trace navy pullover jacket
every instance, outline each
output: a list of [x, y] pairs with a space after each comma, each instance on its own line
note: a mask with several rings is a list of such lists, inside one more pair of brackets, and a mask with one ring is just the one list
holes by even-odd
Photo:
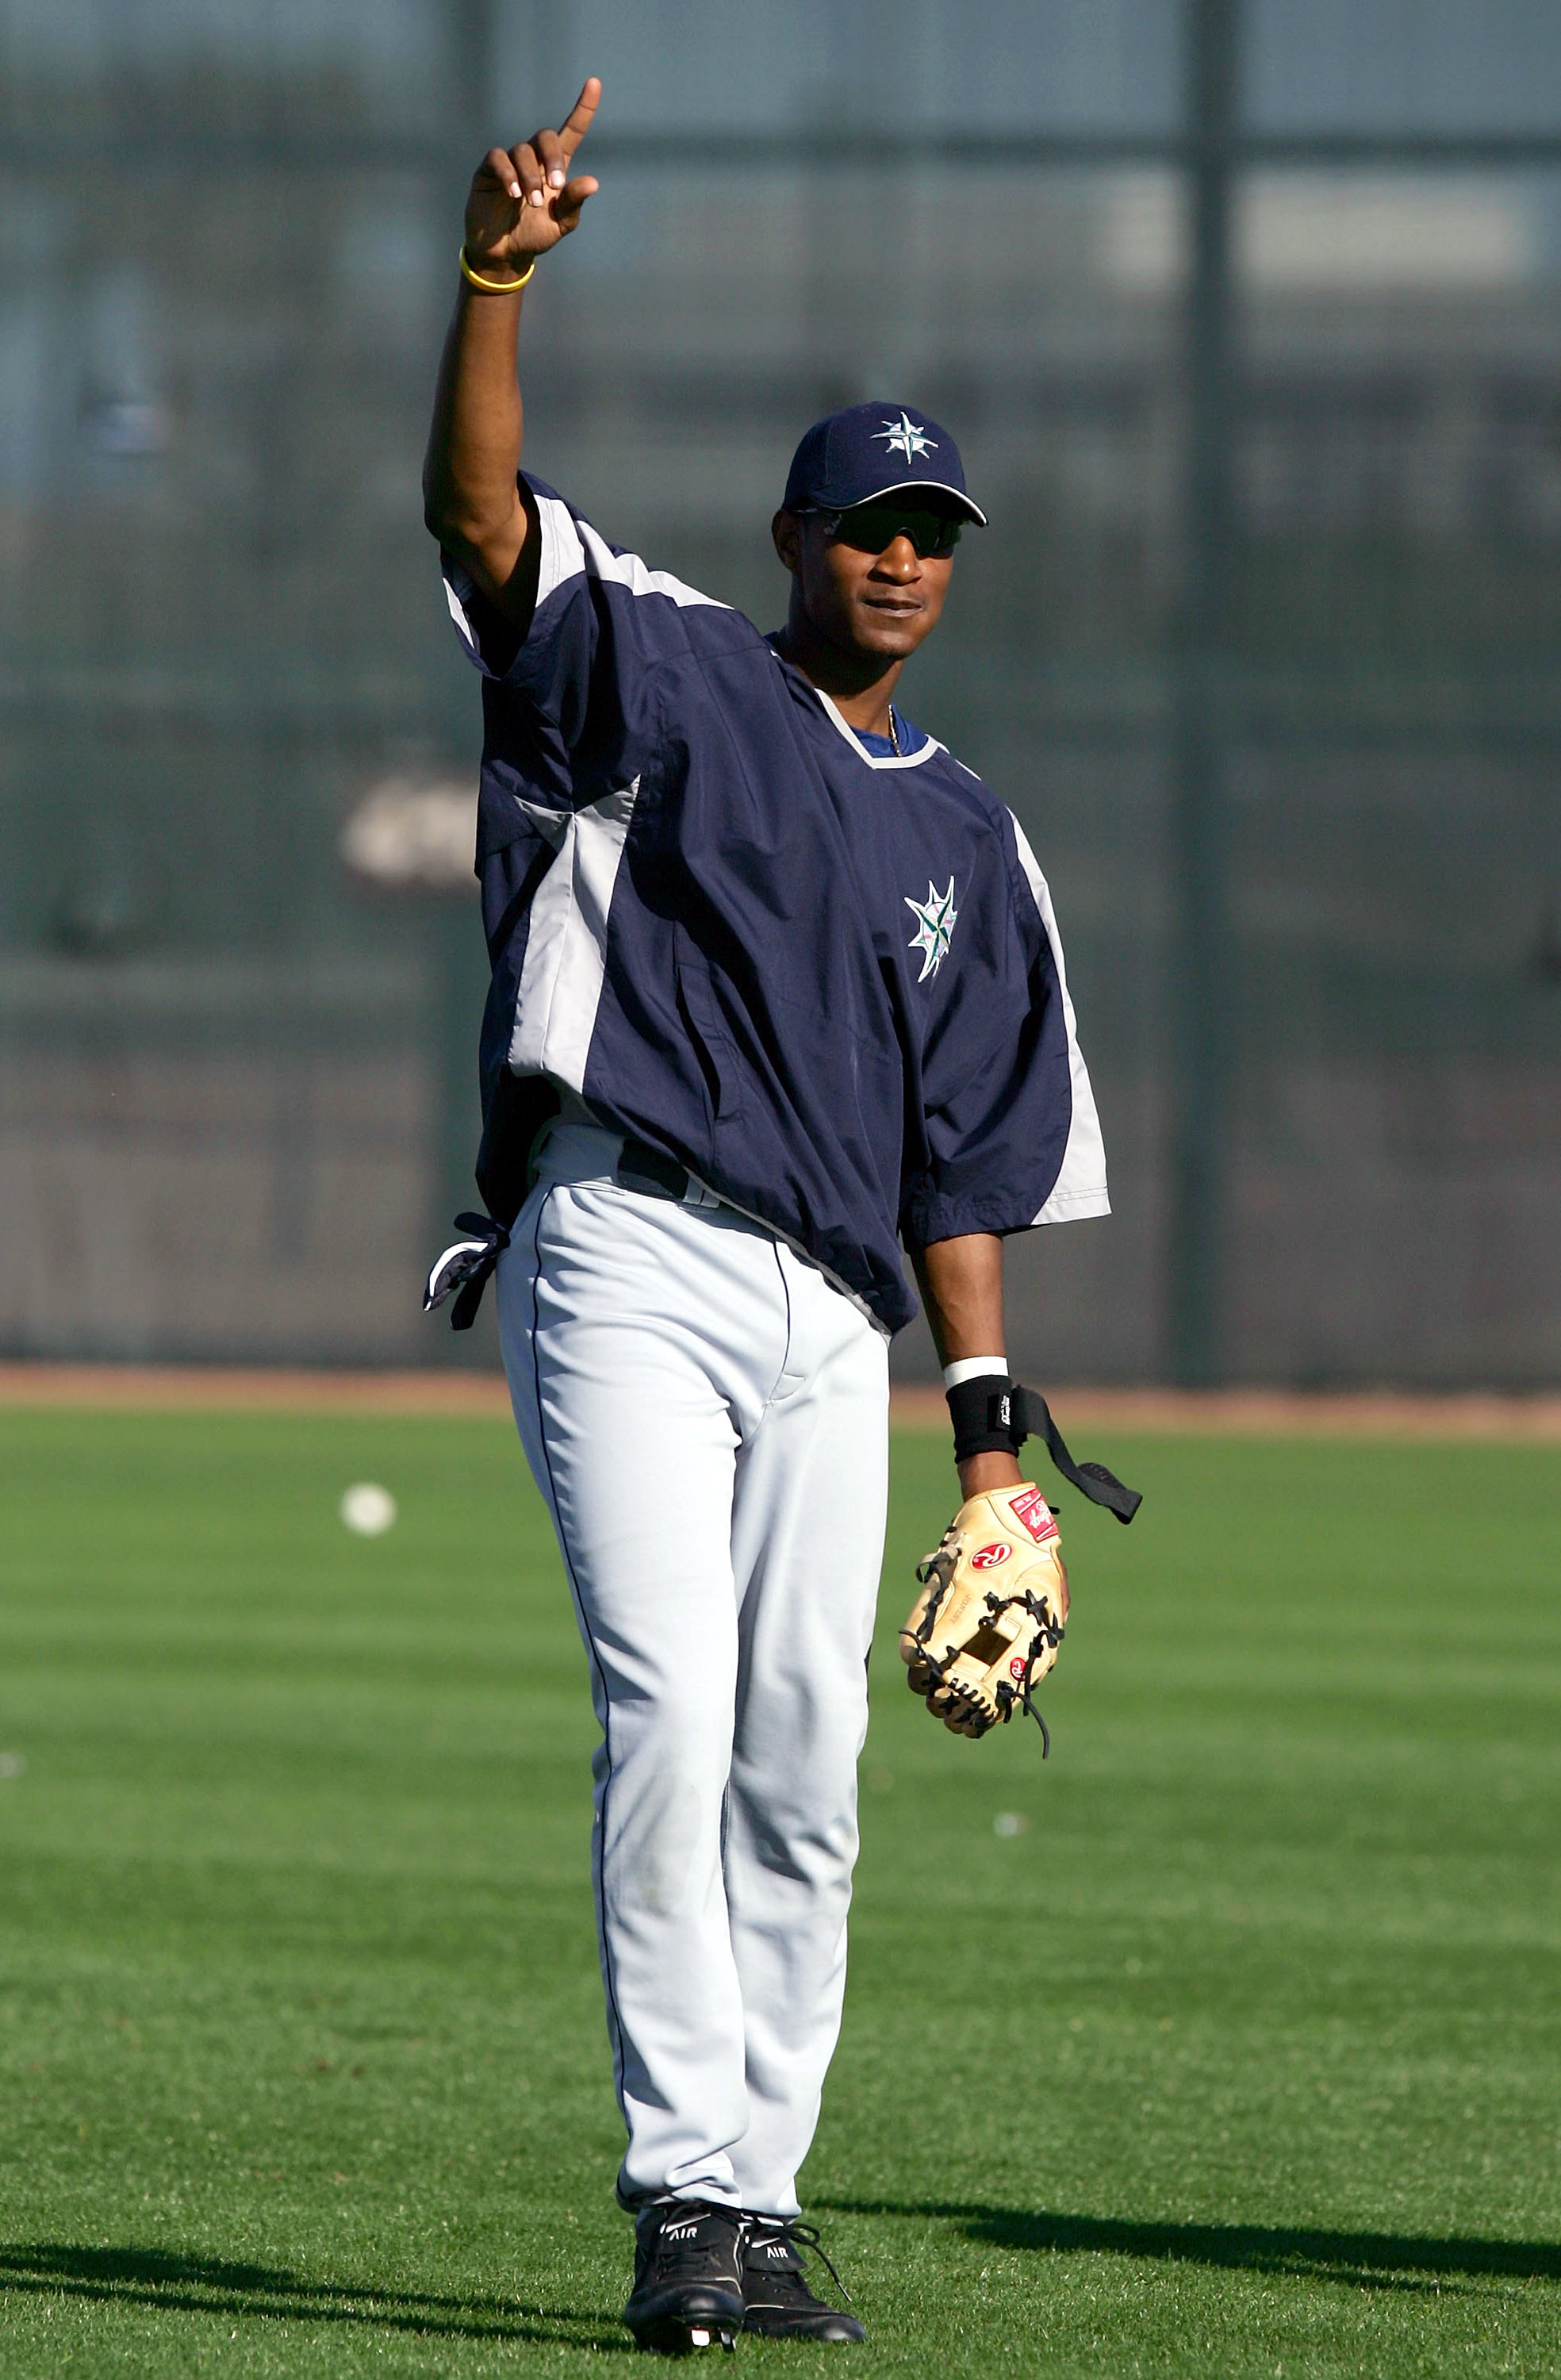
[[915, 1314], [899, 1247], [1108, 1212], [1102, 1138], [1071, 1011], [1048, 891], [1022, 830], [980, 780], [929, 736], [901, 756], [874, 752], [747, 619], [608, 543], [549, 487], [526, 475], [541, 527], [539, 577], [533, 624], [523, 642], [446, 558], [451, 613], [485, 681], [478, 864], [493, 977], [480, 1043], [485, 1131], [478, 1180], [496, 1218], [508, 1224], [524, 1200], [528, 1149], [563, 1087], [606, 1125], [638, 1135], [814, 1262], [891, 1334]]

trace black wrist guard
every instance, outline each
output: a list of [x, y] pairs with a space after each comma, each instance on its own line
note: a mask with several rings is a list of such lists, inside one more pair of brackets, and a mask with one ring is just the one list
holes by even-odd
[[1005, 1374], [981, 1374], [945, 1390], [954, 1427], [954, 1457], [957, 1464], [980, 1452], [999, 1451], [1016, 1455], [1020, 1440], [1014, 1436], [1010, 1380]]
[[1142, 1500], [1140, 1493], [1124, 1486], [1107, 1467], [1095, 1462], [1075, 1463], [1042, 1396], [1000, 1375], [986, 1374], [972, 1378], [945, 1392], [954, 1424], [956, 1464], [985, 1451], [1002, 1451], [1017, 1458], [1021, 1448], [1031, 1435], [1042, 1439], [1058, 1471], [1090, 1500], [1110, 1510], [1119, 1521], [1130, 1524]]

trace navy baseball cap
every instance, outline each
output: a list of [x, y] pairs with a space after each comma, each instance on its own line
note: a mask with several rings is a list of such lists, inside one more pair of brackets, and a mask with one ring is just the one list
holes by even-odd
[[962, 458], [951, 436], [929, 417], [884, 401], [870, 401], [836, 412], [813, 425], [803, 437], [793, 459], [783, 499], [784, 506], [794, 511], [843, 511], [885, 495], [914, 491], [950, 500], [952, 506], [978, 525], [986, 526], [986, 517], [966, 492]]

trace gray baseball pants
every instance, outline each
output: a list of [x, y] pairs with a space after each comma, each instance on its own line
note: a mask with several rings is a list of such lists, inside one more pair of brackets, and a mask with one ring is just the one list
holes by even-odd
[[788, 1247], [695, 1186], [684, 1204], [619, 1184], [617, 1135], [575, 1123], [554, 1126], [497, 1274], [502, 1340], [514, 1412], [526, 1459], [552, 1513], [589, 1662], [597, 1720], [593, 1871], [610, 2039], [628, 2143], [618, 2182], [625, 2204], [670, 2192], [780, 2216], [797, 2213], [796, 2174], [810, 2144], [840, 2025], [856, 1828], [856, 1766], [866, 1730], [866, 1665], [881, 1560], [887, 1490], [887, 1342], [859, 1308]]

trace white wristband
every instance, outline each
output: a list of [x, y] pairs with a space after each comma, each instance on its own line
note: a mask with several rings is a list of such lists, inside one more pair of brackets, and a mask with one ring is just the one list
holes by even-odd
[[998, 1354], [960, 1359], [945, 1366], [942, 1373], [943, 1384], [946, 1390], [956, 1388], [974, 1378], [994, 1376], [1008, 1379], [1009, 1372], [1006, 1356]]

